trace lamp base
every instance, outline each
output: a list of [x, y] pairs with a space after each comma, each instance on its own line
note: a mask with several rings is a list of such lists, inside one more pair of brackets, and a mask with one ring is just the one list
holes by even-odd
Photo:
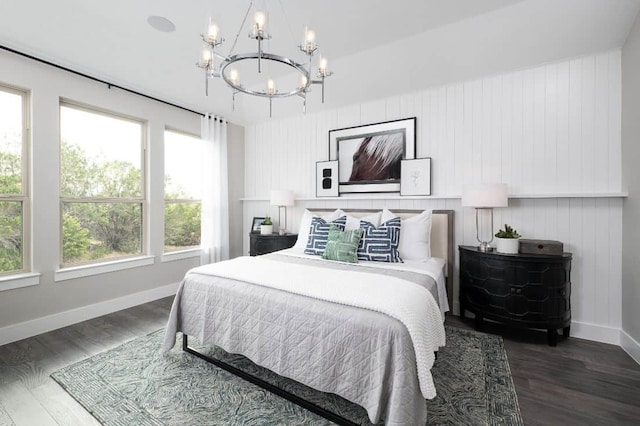
[[494, 248], [490, 246], [488, 242], [482, 242], [478, 247], [478, 251], [483, 252], [490, 252], [494, 251]]
[[[279, 227], [279, 235], [285, 235], [287, 232], [286, 228], [287, 226], [287, 211], [286, 206], [278, 206], [278, 217], [279, 221], [278, 225]], [[281, 216], [281, 212], [282, 208], [284, 208], [285, 215], [284, 226], [283, 224]]]

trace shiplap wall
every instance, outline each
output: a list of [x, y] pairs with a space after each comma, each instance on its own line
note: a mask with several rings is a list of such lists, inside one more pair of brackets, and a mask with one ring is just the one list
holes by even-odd
[[[246, 236], [253, 216], [263, 216], [268, 213], [277, 218], [278, 211], [267, 202], [271, 189], [292, 189], [299, 201], [289, 210], [289, 229], [297, 229], [303, 209], [307, 207], [452, 209], [456, 211], [455, 244], [476, 244], [474, 209], [460, 207], [459, 195], [463, 184], [479, 181], [508, 183], [510, 194], [522, 197], [510, 199], [508, 208], [495, 210], [496, 228], [507, 221], [528, 238], [560, 240], [574, 255], [572, 267], [572, 291], [573, 335], [619, 344], [621, 289], [622, 198], [605, 195], [621, 193], [621, 52], [617, 50], [528, 69], [322, 112], [269, 121], [247, 127], [245, 134], [245, 186], [244, 219]], [[432, 157], [432, 197], [420, 199], [345, 198], [315, 201], [315, 162], [328, 160], [328, 130], [409, 117], [417, 116], [417, 157]], [[244, 248], [248, 252], [248, 237]]]

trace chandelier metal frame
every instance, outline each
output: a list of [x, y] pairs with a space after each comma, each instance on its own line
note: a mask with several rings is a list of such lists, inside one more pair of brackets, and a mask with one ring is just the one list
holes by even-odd
[[[254, 18], [255, 21], [248, 36], [258, 42], [258, 50], [254, 52], [232, 54], [239, 36], [256, 1], [250, 0], [249, 5], [230, 51], [229, 55], [223, 55], [215, 49], [226, 40], [220, 36], [220, 30], [215, 23], [210, 22], [205, 34], [200, 35], [205, 43], [201, 58], [196, 65], [205, 70], [205, 92], [208, 97], [209, 78], [221, 77], [232, 90], [233, 107], [235, 111], [235, 94], [242, 93], [269, 99], [270, 117], [272, 113], [272, 99], [300, 96], [303, 100], [303, 112], [306, 112], [306, 98], [313, 83], [321, 86], [322, 95], [320, 95], [324, 104], [325, 92], [325, 79], [334, 73], [328, 70], [326, 58], [320, 58], [315, 78], [311, 78], [313, 56], [318, 49], [318, 45], [315, 41], [315, 32], [306, 28], [304, 42], [298, 45], [298, 50], [308, 56], [308, 64], [303, 64], [286, 56], [265, 52], [263, 48], [263, 41], [272, 38], [265, 30], [266, 16], [262, 11], [257, 11]], [[233, 65], [244, 61], [257, 61], [258, 73], [262, 73], [262, 61], [273, 62], [285, 65], [298, 72], [301, 76], [300, 84], [291, 90], [279, 91], [272, 80], [268, 79], [266, 89], [262, 90], [254, 90], [243, 86], [240, 82], [238, 74]], [[216, 70], [214, 57], [218, 57], [221, 61]]]

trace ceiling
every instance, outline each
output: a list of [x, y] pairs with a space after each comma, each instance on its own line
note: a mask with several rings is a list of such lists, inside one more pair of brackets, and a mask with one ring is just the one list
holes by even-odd
[[[269, 12], [269, 30], [273, 38], [267, 45], [267, 51], [287, 55], [297, 55], [295, 46], [300, 42], [305, 24], [315, 29], [321, 52], [329, 57], [329, 67], [336, 73], [327, 81], [325, 105], [321, 105], [319, 91], [315, 87], [308, 100], [308, 111], [360, 103], [457, 81], [610, 49], [622, 46], [640, 8], [640, 0], [326, 0], [316, 2], [293, 0], [257, 0], [256, 4]], [[212, 112], [240, 124], [269, 120], [268, 100], [239, 95], [232, 112], [231, 91], [218, 79], [211, 81], [209, 97], [204, 96], [204, 72], [195, 66], [202, 44], [199, 36], [204, 30], [209, 16], [213, 16], [222, 29], [226, 41], [220, 49], [228, 53], [249, 3], [245, 1], [161, 0], [1, 0], [0, 5], [0, 44], [138, 91], [202, 112]], [[301, 101], [298, 97], [274, 101], [274, 117], [301, 113]], [[146, 21], [151, 14], [164, 17], [175, 23], [176, 31], [168, 33], [155, 30]], [[247, 30], [242, 30], [234, 53], [255, 50], [255, 42], [246, 37]]]

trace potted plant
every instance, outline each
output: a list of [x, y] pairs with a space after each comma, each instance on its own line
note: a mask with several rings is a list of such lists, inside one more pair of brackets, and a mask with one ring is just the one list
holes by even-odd
[[272, 234], [273, 230], [273, 224], [270, 217], [267, 215], [263, 221], [260, 227], [260, 231], [261, 235], [268, 235]]
[[505, 224], [504, 229], [500, 229], [495, 235], [497, 243], [496, 251], [500, 253], [511, 254], [517, 254], [519, 250], [519, 242], [518, 240], [521, 236], [517, 231], [507, 224]]

